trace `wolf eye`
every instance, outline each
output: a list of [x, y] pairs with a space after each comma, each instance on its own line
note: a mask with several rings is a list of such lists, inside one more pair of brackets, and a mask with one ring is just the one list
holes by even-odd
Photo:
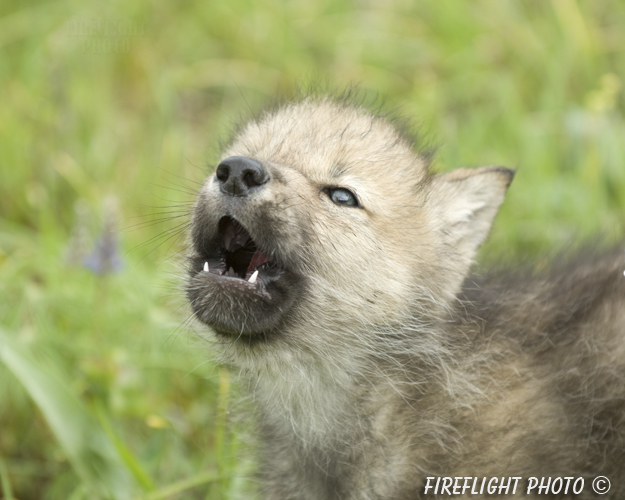
[[338, 205], [349, 206], [353, 206], [358, 207], [359, 205], [358, 200], [354, 193], [344, 188], [328, 188], [328, 194], [330, 198], [334, 203]]

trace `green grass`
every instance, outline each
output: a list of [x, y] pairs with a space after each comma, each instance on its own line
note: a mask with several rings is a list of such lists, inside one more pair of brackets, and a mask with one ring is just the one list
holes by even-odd
[[[441, 171], [464, 165], [499, 164], [519, 170], [481, 259], [534, 255], [598, 234], [612, 242], [625, 235], [625, 98], [625, 4], [619, 1], [501, 0], [352, 3], [345, 0], [194, 2], [127, 2], [87, 3], [71, 0], [20, 2], [10, 0], [0, 3], [0, 419], [0, 496], [20, 499], [188, 499], [249, 498], [251, 462], [246, 447], [248, 427], [231, 419], [231, 388], [225, 372], [212, 364], [202, 342], [185, 327], [186, 313], [171, 277], [182, 240], [175, 228], [183, 223], [197, 184], [208, 173], [232, 124], [278, 93], [289, 94], [313, 81], [328, 81], [337, 89], [357, 82], [372, 99], [412, 119], [439, 148], [435, 163]], [[116, 273], [96, 275], [80, 263], [107, 215], [120, 227], [123, 267]], [[81, 231], [75, 232], [75, 206], [83, 207]]]

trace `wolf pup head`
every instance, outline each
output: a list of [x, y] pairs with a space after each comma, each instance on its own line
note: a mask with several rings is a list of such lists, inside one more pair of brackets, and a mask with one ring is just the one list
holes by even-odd
[[267, 112], [242, 128], [222, 156], [214, 175], [207, 177], [193, 210], [187, 294], [196, 317], [216, 334], [229, 361], [240, 364], [263, 353], [276, 362], [291, 363], [296, 357], [346, 359], [371, 346], [376, 335], [440, 315], [457, 293], [479, 245], [484, 241], [514, 173], [502, 167], [485, 167], [435, 175], [429, 170], [427, 157], [420, 155], [390, 121], [358, 107], [326, 97], [304, 99]]

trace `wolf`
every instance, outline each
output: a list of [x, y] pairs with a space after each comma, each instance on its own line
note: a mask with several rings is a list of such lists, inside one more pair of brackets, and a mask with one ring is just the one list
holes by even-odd
[[[561, 482], [576, 480], [575, 498], [599, 498], [590, 486], [596, 476], [606, 477], [612, 486], [603, 498], [625, 499], [625, 253], [622, 248], [562, 258], [543, 270], [470, 271], [477, 249], [486, 238], [515, 172], [496, 165], [435, 174], [429, 159], [390, 118], [342, 98], [309, 96], [276, 106], [241, 126], [200, 190], [192, 211], [186, 292], [194, 315], [207, 330], [219, 361], [228, 366], [256, 404], [262, 498], [273, 500], [345, 500], [446, 498], [483, 498], [494, 492], [483, 484], [500, 484], [497, 495], [562, 498]], [[514, 476], [519, 484], [517, 492], [501, 487]]]

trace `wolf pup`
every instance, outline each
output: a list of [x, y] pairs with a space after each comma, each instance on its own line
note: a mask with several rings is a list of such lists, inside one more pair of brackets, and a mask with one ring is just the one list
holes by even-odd
[[506, 496], [595, 498], [593, 478], [604, 476], [612, 484], [605, 498], [625, 499], [625, 254], [622, 250], [584, 257], [538, 272], [468, 274], [476, 250], [485, 239], [514, 174], [506, 168], [489, 166], [436, 175], [429, 170], [427, 156], [420, 155], [389, 120], [343, 100], [309, 97], [271, 110], [242, 127], [199, 192], [192, 216], [187, 294], [194, 314], [208, 328], [220, 361], [230, 366], [258, 405], [263, 498], [274, 500], [473, 498]]

